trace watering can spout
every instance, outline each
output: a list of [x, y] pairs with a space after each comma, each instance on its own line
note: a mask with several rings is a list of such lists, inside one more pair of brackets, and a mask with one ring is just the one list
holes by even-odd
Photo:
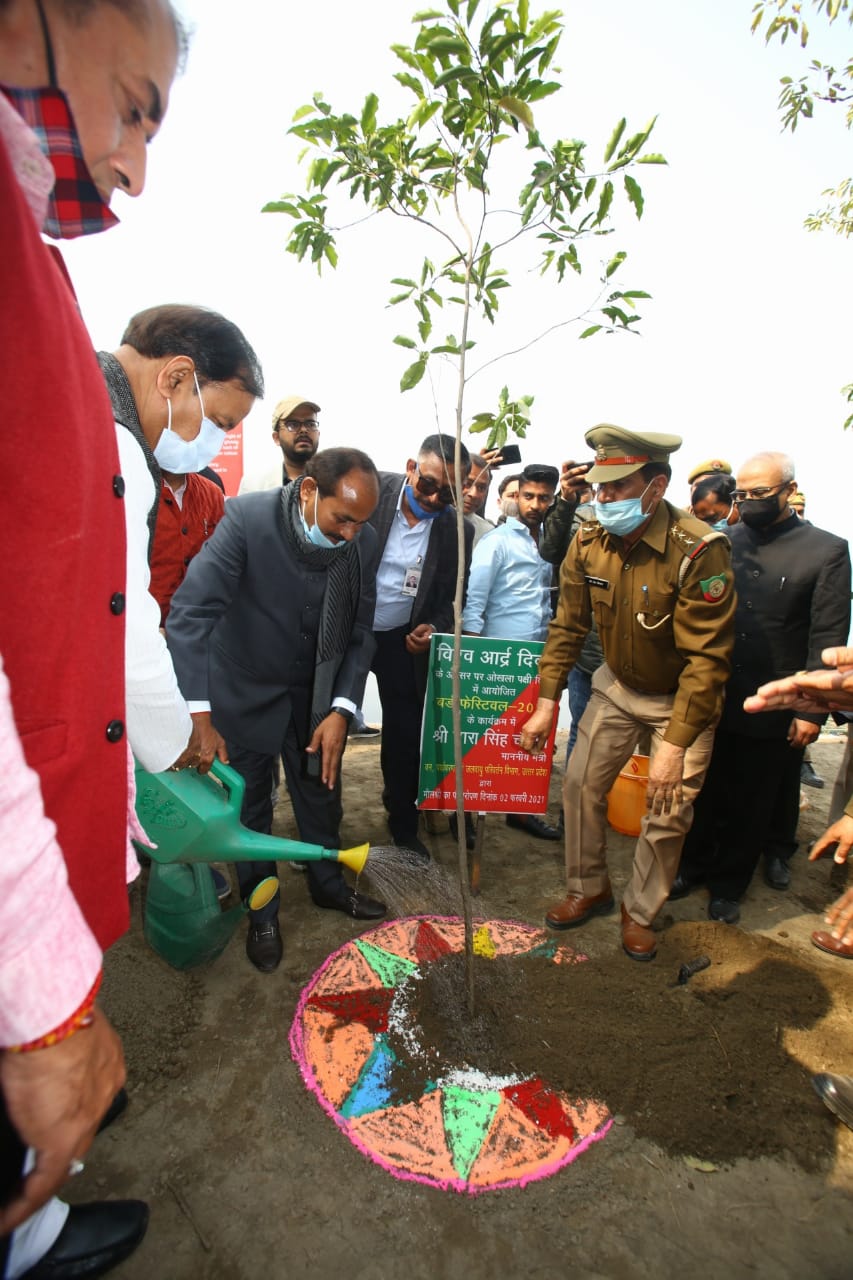
[[363, 871], [368, 857], [370, 847], [368, 842], [345, 850], [337, 851], [337, 860], [358, 875]]

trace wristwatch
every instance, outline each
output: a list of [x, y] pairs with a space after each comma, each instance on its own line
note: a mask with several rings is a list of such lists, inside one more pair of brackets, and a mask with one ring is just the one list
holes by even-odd
[[348, 726], [352, 723], [354, 716], [353, 712], [342, 706], [335, 706], [331, 708], [332, 712], [336, 713], [344, 718]]

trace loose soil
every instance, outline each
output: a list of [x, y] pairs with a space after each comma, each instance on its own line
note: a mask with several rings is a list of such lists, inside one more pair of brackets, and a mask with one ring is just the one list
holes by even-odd
[[[808, 939], [839, 887], [837, 868], [806, 862], [803, 849], [823, 828], [842, 741], [825, 739], [812, 750], [816, 769], [828, 780], [825, 791], [808, 790], [790, 892], [775, 893], [758, 878], [744, 901], [738, 929], [708, 922], [704, 892], [665, 906], [658, 920], [658, 956], [651, 964], [635, 964], [620, 951], [618, 913], [557, 938], [588, 958], [582, 963], [482, 961], [477, 1023], [458, 1017], [460, 977], [442, 972], [455, 958], [436, 963], [415, 997], [423, 1051], [460, 1056], [482, 1071], [535, 1073], [575, 1097], [603, 1098], [618, 1121], [606, 1136], [555, 1176], [524, 1188], [467, 1198], [391, 1178], [352, 1147], [307, 1092], [288, 1051], [287, 1036], [300, 991], [327, 955], [363, 929], [358, 923], [312, 906], [302, 877], [282, 864], [284, 961], [275, 975], [259, 975], [245, 960], [242, 927], [218, 961], [185, 974], [172, 970], [146, 946], [142, 933], [141, 889], [134, 890], [133, 928], [107, 957], [104, 1004], [125, 1039], [131, 1106], [89, 1152], [84, 1173], [69, 1184], [68, 1199], [140, 1196], [152, 1205], [150, 1232], [138, 1252], [113, 1274], [133, 1280], [215, 1280], [234, 1277], [357, 1277], [361, 1280], [573, 1276], [619, 1280], [656, 1275], [844, 1280], [853, 1274], [853, 1134], [822, 1106], [809, 1084], [814, 1071], [853, 1073], [853, 966], [817, 952]], [[533, 839], [489, 816], [477, 916], [541, 923], [546, 906], [564, 893], [561, 847]], [[344, 761], [345, 844], [386, 842], [377, 743], [353, 743]], [[421, 835], [452, 883], [457, 854], [442, 815]], [[617, 902], [629, 875], [633, 841], [611, 832], [608, 856]], [[712, 963], [682, 986], [676, 981], [682, 964], [705, 954]], [[286, 796], [276, 809], [279, 834], [295, 834]], [[426, 895], [408, 910], [445, 911]], [[557, 816], [560, 778], [553, 781], [551, 817]], [[418, 1079], [402, 1074], [399, 1089], [416, 1089]]]

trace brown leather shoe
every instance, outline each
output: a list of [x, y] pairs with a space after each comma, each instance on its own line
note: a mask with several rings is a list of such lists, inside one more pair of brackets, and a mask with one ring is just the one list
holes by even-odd
[[853, 942], [847, 942], [834, 938], [829, 931], [817, 931], [812, 933], [811, 938], [812, 944], [823, 951], [840, 958], [853, 959]]
[[545, 916], [546, 923], [551, 929], [561, 930], [579, 926], [586, 922], [592, 915], [607, 914], [614, 906], [612, 890], [608, 884], [605, 891], [598, 895], [590, 897], [584, 897], [580, 895], [570, 895], [549, 909]]
[[640, 961], [649, 961], [653, 959], [656, 953], [656, 947], [655, 936], [652, 929], [637, 922], [629, 915], [623, 904], [621, 910], [621, 921], [623, 949], [630, 958]]

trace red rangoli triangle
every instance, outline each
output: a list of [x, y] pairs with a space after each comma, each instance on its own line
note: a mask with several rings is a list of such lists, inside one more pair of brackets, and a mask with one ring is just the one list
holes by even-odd
[[326, 994], [314, 994], [307, 1002], [307, 1007], [320, 1009], [335, 1015], [342, 1023], [357, 1022], [362, 1023], [370, 1032], [377, 1034], [387, 1031], [389, 1009], [394, 995], [393, 989], [383, 987]]

